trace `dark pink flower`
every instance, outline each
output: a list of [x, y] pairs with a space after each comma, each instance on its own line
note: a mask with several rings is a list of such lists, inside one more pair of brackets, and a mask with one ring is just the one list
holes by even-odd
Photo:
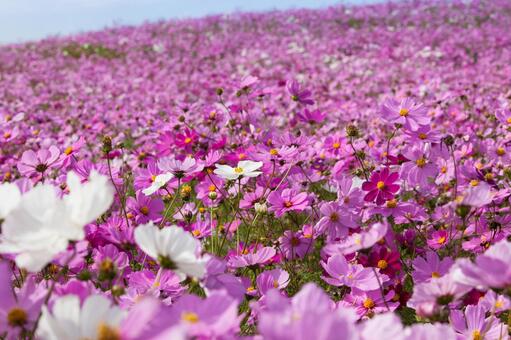
[[365, 195], [364, 200], [368, 202], [376, 201], [376, 205], [382, 205], [386, 201], [394, 199], [394, 194], [400, 189], [400, 185], [394, 184], [398, 179], [399, 175], [397, 172], [389, 173], [389, 169], [387, 167], [380, 171], [376, 171], [371, 175], [370, 180], [363, 183], [361, 188], [365, 191], [370, 191]]

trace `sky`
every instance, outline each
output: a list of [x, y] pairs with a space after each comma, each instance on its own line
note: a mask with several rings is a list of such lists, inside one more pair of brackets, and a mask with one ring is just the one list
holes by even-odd
[[274, 9], [305, 8], [321, 8], [341, 3], [348, 4], [357, 4], [374, 2], [379, 0], [0, 0], [0, 44], [36, 40], [52, 35], [64, 35], [81, 32], [101, 29], [108, 26], [123, 24], [138, 24], [148, 21], [156, 21], [161, 19], [199, 17], [211, 14], [231, 13], [237, 11], [262, 11]]

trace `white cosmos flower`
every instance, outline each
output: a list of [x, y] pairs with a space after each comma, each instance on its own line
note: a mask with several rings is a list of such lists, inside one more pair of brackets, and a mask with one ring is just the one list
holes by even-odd
[[150, 196], [151, 195], [167, 184], [167, 182], [171, 180], [174, 176], [172, 173], [168, 172], [166, 173], [160, 174], [154, 177], [154, 179], [151, 185], [143, 190], [142, 191], [146, 196]]
[[188, 232], [177, 226], [171, 226], [160, 229], [151, 222], [144, 225], [138, 226], [134, 232], [134, 237], [137, 244], [147, 255], [158, 261], [161, 267], [172, 270], [183, 279], [186, 275], [199, 278], [203, 277], [205, 273], [205, 267], [206, 261], [197, 256], [197, 240]]
[[126, 317], [126, 312], [117, 307], [112, 305], [108, 299], [100, 295], [90, 295], [80, 307], [80, 298], [75, 295], [67, 295], [57, 299], [54, 304], [51, 313], [45, 304], [42, 308], [42, 313], [36, 333], [37, 337], [46, 340], [62, 340], [99, 339], [121, 339], [120, 326], [122, 320]]
[[229, 165], [215, 164], [216, 168], [213, 172], [224, 179], [233, 180], [237, 179], [240, 177], [256, 177], [261, 174], [261, 171], [256, 171], [263, 166], [263, 162], [245, 161], [240, 161], [235, 168], [228, 166]]
[[11, 211], [18, 205], [21, 199], [21, 193], [17, 185], [12, 183], [5, 183], [0, 185], [0, 219], [4, 219], [9, 213]]
[[20, 197], [19, 202], [7, 215], [2, 225], [2, 233], [0, 237], [0, 253], [17, 254], [15, 261], [18, 267], [26, 269], [31, 272], [39, 271], [59, 253], [65, 250], [70, 240], [80, 240], [84, 238], [84, 225], [92, 221], [103, 214], [109, 207], [113, 199], [113, 190], [106, 177], [93, 172], [88, 182], [82, 184], [74, 173], [68, 175], [70, 194], [62, 199], [58, 197], [56, 188], [48, 184], [38, 185]]
[[102, 175], [93, 170], [87, 182], [82, 183], [77, 175], [73, 172], [69, 172], [67, 176], [67, 183], [70, 193], [64, 199], [71, 223], [72, 230], [69, 236], [69, 240], [80, 240], [84, 238], [84, 233], [83, 226], [99, 217], [108, 210], [112, 203], [114, 198], [114, 189], [108, 177]]

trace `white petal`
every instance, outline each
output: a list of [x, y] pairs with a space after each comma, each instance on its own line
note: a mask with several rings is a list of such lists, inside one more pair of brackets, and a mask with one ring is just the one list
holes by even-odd
[[17, 185], [12, 183], [5, 183], [0, 185], [0, 219], [4, 219], [14, 208], [18, 206], [21, 200], [21, 193]]
[[134, 233], [134, 237], [137, 244], [145, 253], [154, 259], [158, 257], [157, 243], [159, 231], [158, 227], [154, 226], [152, 222], [136, 227]]

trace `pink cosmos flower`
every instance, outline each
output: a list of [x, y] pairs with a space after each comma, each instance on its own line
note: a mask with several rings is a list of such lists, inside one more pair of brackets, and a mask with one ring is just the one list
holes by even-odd
[[257, 289], [258, 293], [262, 296], [266, 295], [266, 293], [272, 289], [282, 289], [286, 288], [289, 283], [289, 277], [290, 279], [289, 273], [283, 270], [279, 269], [274, 269], [272, 270], [264, 271], [263, 273], [259, 274], [256, 280]]
[[267, 200], [271, 205], [269, 211], [275, 212], [275, 216], [278, 217], [282, 216], [285, 213], [291, 211], [303, 211], [308, 207], [309, 203], [308, 194], [305, 192], [299, 192], [293, 189], [285, 189], [281, 191], [274, 191], [269, 194]]
[[365, 191], [369, 191], [368, 192], [363, 199], [367, 202], [375, 201], [377, 205], [382, 205], [386, 201], [394, 199], [394, 195], [400, 188], [398, 184], [393, 184], [398, 180], [399, 176], [398, 172], [390, 173], [388, 168], [386, 167], [382, 170], [376, 171], [371, 175], [370, 180], [363, 183], [361, 188]]
[[327, 234], [330, 239], [342, 238], [348, 235], [350, 229], [356, 228], [358, 225], [356, 218], [356, 216], [342, 207], [338, 202], [329, 202], [323, 204], [320, 209], [321, 218], [315, 226], [315, 229], [321, 234]]
[[419, 283], [414, 286], [413, 294], [407, 304], [410, 307], [416, 310], [417, 315], [424, 316], [431, 316], [439, 312], [441, 308], [446, 307], [455, 302], [472, 289], [470, 286], [457, 283], [452, 275], [447, 275], [427, 282]]
[[17, 165], [19, 171], [21, 175], [29, 177], [36, 175], [42, 175], [49, 170], [57, 167], [60, 156], [60, 150], [55, 146], [51, 146], [47, 149], [41, 149], [37, 151], [37, 153], [31, 150], [28, 150], [23, 153], [20, 160]]
[[450, 242], [449, 235], [448, 231], [446, 230], [441, 229], [432, 233], [430, 237], [428, 238], [427, 243], [430, 248], [435, 250], [441, 248], [445, 246]]
[[217, 291], [210, 294], [205, 300], [195, 295], [186, 295], [180, 298], [171, 308], [169, 312], [169, 318], [165, 318], [168, 325], [180, 325], [185, 331], [189, 338], [210, 339], [233, 338], [239, 329], [239, 324], [243, 316], [238, 316], [238, 302], [223, 291]]
[[381, 290], [364, 291], [357, 289], [352, 289], [351, 293], [346, 295], [344, 299], [339, 302], [339, 306], [350, 307], [354, 307], [358, 316], [361, 317], [372, 316], [376, 314], [394, 310], [399, 306], [399, 302], [393, 302], [392, 299], [395, 294], [392, 290], [382, 296]]
[[410, 98], [406, 98], [400, 101], [393, 99], [386, 100], [382, 106], [382, 115], [388, 122], [400, 124], [411, 130], [416, 131], [422, 126], [430, 124], [430, 119], [427, 115], [427, 108], [421, 104], [417, 104]]
[[[330, 277], [323, 276], [322, 279], [331, 285], [336, 286], [343, 286], [354, 287], [361, 290], [368, 291], [378, 289], [380, 286], [374, 270], [370, 268], [365, 268], [361, 265], [353, 264], [348, 263], [346, 259], [343, 255], [334, 255], [327, 260], [327, 262], [321, 262], [321, 264]], [[388, 277], [384, 276], [380, 276], [380, 283], [388, 281]]]
[[290, 230], [286, 230], [282, 236], [278, 239], [280, 244], [280, 248], [283, 254], [286, 258], [291, 260], [298, 258], [302, 258], [309, 252], [313, 250], [313, 229], [310, 225], [305, 225], [300, 232], [294, 232]]
[[271, 247], [264, 247], [253, 253], [243, 254], [231, 257], [228, 262], [228, 265], [233, 268], [238, 268], [251, 266], [265, 263], [269, 260], [276, 255], [276, 250]]
[[486, 318], [486, 310], [480, 306], [470, 305], [466, 307], [464, 314], [461, 310], [452, 310], [449, 317], [451, 323], [454, 329], [462, 338], [467, 339], [509, 339], [507, 325], [502, 324], [498, 318], [492, 315]]
[[379, 223], [374, 223], [368, 230], [358, 233], [354, 233], [349, 236], [345, 239], [337, 243], [332, 243], [328, 244], [322, 249], [322, 253], [328, 256], [332, 256], [336, 254], [342, 254], [344, 255], [351, 254], [359, 250], [369, 248], [382, 239], [386, 235], [388, 228], [387, 224]]
[[29, 276], [22, 288], [13, 290], [12, 285], [12, 273], [8, 266], [8, 262], [0, 262], [0, 333], [3, 334], [7, 331], [10, 335], [9, 339], [21, 338], [21, 334], [23, 330], [32, 329], [38, 317], [46, 293], [43, 287], [36, 285], [35, 276]]
[[165, 206], [163, 202], [160, 198], [152, 198], [145, 195], [140, 190], [136, 195], [136, 197], [128, 197], [126, 205], [129, 210], [131, 215], [128, 217], [134, 218], [137, 224], [143, 224], [152, 221], [156, 222], [160, 221], [162, 217], [161, 214], [164, 210]]
[[345, 308], [333, 309], [333, 303], [327, 295], [319, 288], [313, 284], [310, 283], [303, 286], [301, 290], [294, 296], [290, 299], [283, 296], [276, 291], [271, 291], [266, 295], [265, 308], [261, 310], [259, 317], [258, 330], [264, 339], [340, 339], [353, 340], [358, 339], [355, 329], [354, 324], [356, 318], [351, 310]]
[[413, 266], [414, 270], [412, 274], [415, 283], [418, 283], [430, 281], [432, 279], [441, 277], [447, 273], [453, 265], [454, 261], [450, 257], [446, 257], [441, 260], [436, 252], [430, 251], [425, 254], [425, 257], [416, 257], [413, 262]]
[[492, 246], [483, 254], [477, 256], [474, 263], [467, 259], [458, 259], [455, 265], [457, 270], [454, 273], [455, 280], [461, 283], [482, 289], [487, 288], [503, 288], [511, 285], [511, 268], [508, 263], [511, 263], [511, 243], [504, 239]]
[[419, 186], [424, 189], [430, 187], [438, 172], [437, 168], [430, 158], [427, 148], [414, 148], [405, 152], [405, 157], [411, 161], [404, 163], [401, 169], [401, 178], [406, 179], [411, 186]]

